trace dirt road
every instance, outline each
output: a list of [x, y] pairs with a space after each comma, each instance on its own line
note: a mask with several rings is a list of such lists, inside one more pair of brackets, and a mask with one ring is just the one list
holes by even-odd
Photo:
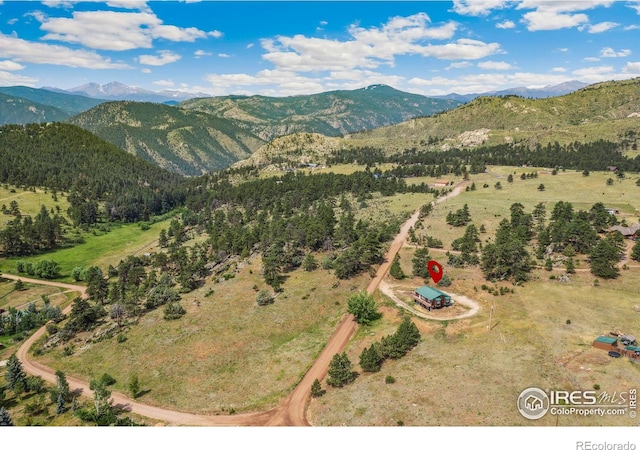
[[[311, 385], [316, 378], [321, 380], [326, 376], [330, 362], [334, 355], [343, 351], [358, 326], [352, 315], [347, 313], [343, 318], [318, 357], [297, 386], [278, 406], [268, 411], [263, 412], [223, 416], [206, 416], [165, 409], [136, 402], [122, 393], [113, 392], [111, 396], [114, 404], [134, 413], [174, 425], [229, 426], [255, 426], [264, 425], [307, 426], [306, 409], [310, 394]], [[367, 288], [367, 292], [373, 294], [389, 269], [394, 258], [406, 239], [409, 230], [418, 220], [419, 213], [417, 210], [404, 225], [390, 246], [383, 262]], [[17, 353], [25, 371], [33, 375], [37, 375], [50, 382], [55, 384], [55, 373], [53, 369], [33, 361], [27, 351], [47, 330], [43, 326], [21, 345]], [[60, 287], [86, 294], [85, 287], [8, 275], [1, 275], [6, 278], [27, 282]], [[92, 394], [86, 381], [67, 375], [70, 388], [79, 392], [84, 396], [92, 398]], [[460, 193], [467, 183], [462, 183], [446, 196], [437, 199], [436, 203], [440, 203]], [[71, 311], [69, 306], [64, 313]]]

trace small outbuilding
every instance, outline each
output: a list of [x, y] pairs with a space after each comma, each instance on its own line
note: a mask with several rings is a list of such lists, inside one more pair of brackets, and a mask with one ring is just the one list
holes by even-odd
[[618, 339], [613, 337], [600, 336], [595, 339], [593, 343], [593, 347], [604, 350], [609, 351], [621, 351], [617, 345]]
[[414, 301], [431, 312], [432, 309], [438, 309], [452, 305], [453, 301], [449, 295], [437, 289], [427, 286], [418, 287], [414, 292]]

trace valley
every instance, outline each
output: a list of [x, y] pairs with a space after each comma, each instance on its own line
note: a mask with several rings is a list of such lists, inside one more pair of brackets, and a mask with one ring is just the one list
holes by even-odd
[[[640, 381], [639, 364], [592, 347], [593, 339], [619, 329], [637, 335], [640, 245], [611, 231], [612, 226], [638, 224], [637, 79], [595, 85], [556, 99], [486, 98], [431, 116], [339, 137], [317, 128], [279, 137], [272, 125], [254, 128], [261, 121], [235, 120], [249, 107], [243, 102], [229, 109], [208, 101], [190, 101], [188, 109], [134, 102], [103, 103], [71, 120], [75, 123], [2, 127], [0, 204], [6, 204], [0, 225], [0, 307], [65, 310], [52, 323], [34, 322], [30, 328], [3, 315], [0, 361], [17, 352], [27, 372], [50, 367], [39, 375], [55, 385], [55, 370], [66, 374], [71, 385], [93, 400], [99, 389], [106, 389], [123, 409], [92, 416], [82, 405], [65, 405], [64, 425], [127, 419], [148, 425], [412, 426], [634, 425], [633, 417], [546, 416], [534, 422], [522, 416], [515, 405], [519, 393], [530, 385], [545, 389], [628, 391]], [[378, 371], [365, 371], [358, 363], [364, 350], [386, 340], [407, 317], [421, 333], [420, 342], [402, 357], [386, 357]], [[444, 268], [446, 277], [436, 288], [471, 300], [427, 313], [413, 302], [412, 291], [423, 284], [434, 285], [417, 260], [421, 251]], [[50, 413], [32, 414], [24, 406], [40, 397], [30, 391], [2, 389], [10, 411], [21, 423], [62, 424]], [[203, 152], [199, 161], [167, 143], [170, 136], [204, 135], [215, 150]], [[350, 300], [359, 292], [369, 292], [381, 316], [367, 324], [355, 324]], [[352, 364], [355, 379], [339, 388], [329, 384], [333, 356], [344, 352]], [[38, 287], [35, 275], [86, 289], [86, 301], [60, 287]], [[487, 136], [463, 146], [459, 136], [485, 124]], [[140, 155], [137, 149], [153, 141], [164, 149]], [[325, 393], [312, 397], [312, 385], [317, 379]], [[51, 275], [43, 261], [56, 262]], [[100, 387], [105, 373], [114, 381]], [[216, 154], [216, 164], [203, 154]]]

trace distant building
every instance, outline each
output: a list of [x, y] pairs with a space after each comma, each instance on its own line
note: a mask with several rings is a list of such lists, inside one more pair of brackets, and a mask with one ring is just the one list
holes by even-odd
[[620, 211], [617, 209], [610, 208], [606, 208], [606, 210], [610, 215], [619, 214], [620, 214]]
[[443, 180], [439, 179], [440, 180], [436, 180], [433, 185], [435, 187], [444, 187], [448, 186], [449, 182], [447, 180]]
[[452, 305], [453, 301], [449, 295], [437, 289], [427, 286], [423, 286], [414, 290], [414, 301], [426, 309], [430, 311], [433, 309], [438, 309]]

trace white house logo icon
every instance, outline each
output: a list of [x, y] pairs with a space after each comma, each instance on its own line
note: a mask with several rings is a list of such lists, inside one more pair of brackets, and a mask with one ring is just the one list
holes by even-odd
[[523, 417], [534, 420], [543, 417], [548, 411], [550, 403], [549, 398], [545, 392], [539, 388], [531, 387], [522, 391], [519, 396], [517, 402], [517, 406], [519, 411]]

